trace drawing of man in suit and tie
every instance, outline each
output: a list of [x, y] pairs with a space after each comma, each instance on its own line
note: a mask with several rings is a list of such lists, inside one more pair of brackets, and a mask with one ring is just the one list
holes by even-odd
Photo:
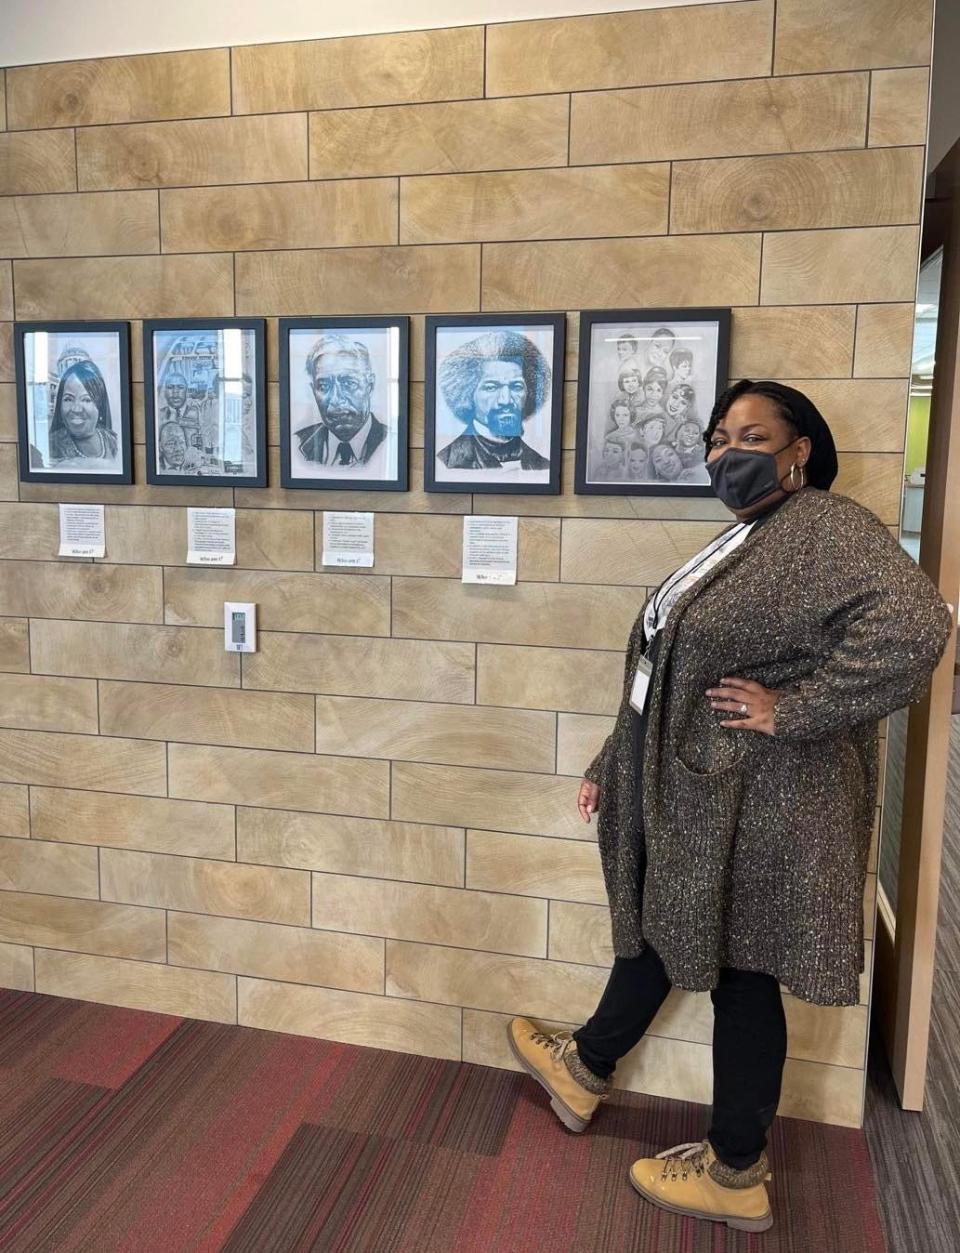
[[302, 457], [311, 462], [332, 467], [368, 466], [375, 461], [387, 435], [387, 426], [372, 413], [371, 399], [376, 380], [368, 351], [364, 344], [340, 334], [327, 333], [319, 337], [308, 354], [305, 365], [320, 420], [295, 431]]

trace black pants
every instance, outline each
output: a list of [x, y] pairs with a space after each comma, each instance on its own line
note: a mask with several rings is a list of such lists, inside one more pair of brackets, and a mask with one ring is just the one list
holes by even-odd
[[[713, 1056], [713, 1113], [708, 1138], [720, 1160], [734, 1169], [744, 1169], [758, 1161], [779, 1101], [786, 1046], [786, 1025], [778, 981], [768, 974], [722, 968], [718, 985], [711, 993], [714, 1009]], [[638, 958], [617, 958], [599, 1004], [591, 1019], [574, 1034], [580, 1058], [590, 1070], [604, 1079], [613, 1074], [617, 1061], [640, 1041], [672, 987], [660, 957], [649, 945]]]

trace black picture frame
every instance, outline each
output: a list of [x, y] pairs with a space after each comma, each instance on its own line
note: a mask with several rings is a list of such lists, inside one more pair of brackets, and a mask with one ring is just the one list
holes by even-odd
[[[410, 318], [405, 315], [381, 316], [328, 316], [279, 318], [280, 456], [280, 477], [283, 488], [298, 490], [371, 491], [406, 492], [409, 485], [408, 459]], [[384, 448], [380, 458], [393, 473], [379, 477], [361, 477], [359, 472], [348, 475], [336, 464], [324, 466], [318, 461], [317, 468], [328, 473], [306, 474], [302, 465], [294, 467], [294, 456], [301, 463], [309, 459], [302, 455], [304, 440], [295, 449], [294, 434], [313, 428], [319, 433], [313, 446], [326, 448], [330, 435], [320, 420], [294, 429], [294, 397], [291, 382], [291, 335], [300, 332], [315, 333], [317, 338], [342, 332], [361, 344], [367, 352], [373, 375], [377, 373], [363, 336], [358, 342], [356, 332], [395, 331], [397, 335], [397, 374], [395, 397], [396, 417], [381, 421], [376, 414], [376, 402], [369, 409], [371, 420], [380, 427], [387, 426], [387, 435], [381, 434], [370, 455]], [[395, 467], [390, 464], [394, 457], [389, 432], [391, 423], [395, 430]], [[391, 387], [390, 374], [381, 370], [385, 378], [382, 387]], [[302, 347], [297, 344], [298, 378]], [[388, 337], [383, 336], [384, 344], [389, 348]], [[319, 404], [314, 393], [312, 399], [315, 406]], [[318, 410], [312, 417], [321, 418]]]
[[[130, 330], [128, 321], [39, 321], [14, 323], [14, 347], [18, 429], [18, 459], [20, 481], [34, 483], [129, 485], [133, 482], [130, 371]], [[53, 435], [60, 376], [86, 358], [93, 366], [102, 386], [108, 414], [108, 430], [117, 437], [117, 472], [42, 468], [45, 454], [49, 457], [48, 435]], [[58, 375], [49, 375], [47, 383], [30, 385], [31, 390], [43, 385], [47, 390], [45, 424], [49, 424], [49, 432], [45, 433], [42, 452], [38, 445], [39, 435], [27, 382], [27, 338], [39, 334], [78, 337], [73, 345], [67, 345], [58, 352], [57, 366], [72, 352], [73, 357]], [[82, 346], [82, 336], [112, 335], [116, 337], [116, 361], [107, 381], [103, 376], [103, 357], [99, 365]], [[74, 457], [55, 460], [54, 465], [61, 467]], [[119, 405], [110, 405], [110, 392]], [[95, 401], [103, 415], [103, 407]]]
[[[728, 307], [581, 310], [580, 323], [574, 493], [578, 494], [710, 497], [715, 495], [703, 467], [704, 451], [702, 432], [717, 396], [728, 384], [731, 311]], [[657, 331], [667, 331], [676, 343], [685, 337], [676, 335], [674, 328], [690, 327], [688, 337], [693, 343], [695, 327], [703, 328], [705, 323], [714, 328], [715, 350], [705, 362], [697, 363], [692, 347], [685, 352], [694, 359], [683, 379], [671, 366], [650, 365], [649, 350], [655, 343], [662, 354]], [[595, 367], [596, 330], [600, 326], [623, 328], [611, 342], [615, 356], [608, 355], [603, 367], [619, 366], [617, 381], [601, 385]], [[622, 478], [601, 479], [605, 470], [596, 461], [600, 421], [609, 426], [600, 442], [601, 456], [607, 456], [609, 443], [622, 443]], [[620, 380], [638, 373], [619, 352], [630, 342], [636, 346], [634, 360], [640, 363], [642, 397], [636, 404], [623, 392]], [[665, 480], [658, 469], [633, 470], [637, 477], [630, 479], [630, 454], [649, 467], [656, 453], [656, 443], [669, 444], [674, 453], [661, 453], [663, 474], [673, 473], [679, 462], [678, 479]], [[649, 371], [665, 376], [661, 385], [662, 413], [658, 415], [653, 401], [645, 398]], [[651, 434], [657, 432], [656, 418], [662, 415], [661, 437], [652, 447], [639, 428], [652, 420]], [[678, 415], [667, 410], [678, 387], [686, 394], [673, 400], [678, 409], [688, 395], [687, 407]], [[622, 421], [625, 407], [637, 432], [615, 428], [616, 420]], [[700, 426], [699, 442], [694, 445], [693, 425]], [[606, 472], [615, 477], [618, 468], [612, 463]], [[696, 385], [689, 381], [696, 369]], [[648, 348], [640, 348], [646, 337]]]
[[[265, 487], [267, 482], [265, 322], [263, 318], [224, 317], [187, 319], [148, 319], [143, 322], [144, 399], [147, 483], [158, 486], [237, 487]], [[192, 336], [202, 337], [203, 333], [235, 329], [253, 334], [254, 364], [250, 378], [255, 406], [253, 429], [253, 448], [256, 458], [255, 473], [220, 473], [199, 469], [181, 473], [161, 469], [159, 463], [161, 452], [158, 443], [158, 420], [161, 430], [171, 418], [161, 419], [157, 409], [157, 395], [161, 382], [157, 375], [158, 364], [155, 337], [160, 334], [182, 337], [188, 348]], [[216, 371], [211, 364], [204, 374], [206, 385], [218, 377], [221, 366]], [[200, 428], [199, 412], [205, 402], [195, 402], [197, 432]], [[163, 371], [179, 369], [167, 359]], [[183, 412], [190, 411], [192, 401], [186, 400]], [[201, 461], [207, 460], [204, 450], [197, 449]], [[188, 430], [195, 424], [186, 422], [181, 424]], [[244, 369], [244, 380], [249, 371]]]
[[[426, 319], [424, 489], [428, 492], [455, 492], [536, 495], [558, 495], [561, 489], [561, 434], [565, 349], [566, 317], [564, 313], [504, 313], [451, 315], [428, 315]], [[522, 419], [520, 439], [526, 456], [531, 453], [549, 462], [545, 480], [515, 482], [483, 477], [490, 469], [476, 468], [475, 478], [450, 481], [437, 473], [438, 456], [459, 437], [454, 436], [438, 449], [437, 419], [438, 359], [438, 333], [452, 329], [483, 332], [499, 328], [504, 331], [521, 332], [524, 328], [551, 328], [553, 335], [549, 360], [550, 380], [546, 391], [549, 399], [545, 425], [549, 433], [549, 448], [546, 454], [530, 448], [523, 439], [523, 423], [540, 414], [547, 403], [547, 399]], [[467, 421], [461, 436], [472, 437], [469, 420], [455, 417], [444, 400], [445, 416], [449, 415], [451, 428], [454, 421]], [[542, 467], [532, 473], [544, 474]]]

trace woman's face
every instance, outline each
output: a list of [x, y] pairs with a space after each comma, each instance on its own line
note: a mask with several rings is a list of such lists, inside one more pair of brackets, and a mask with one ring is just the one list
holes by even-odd
[[640, 391], [641, 381], [639, 375], [634, 372], [625, 372], [621, 379], [621, 386], [623, 391], [629, 395], [635, 395]]
[[92, 434], [98, 425], [99, 413], [96, 404], [84, 385], [74, 374], [65, 381], [61, 398], [61, 413], [67, 429], [74, 437], [85, 438]]
[[[773, 454], [776, 460], [777, 472], [781, 485], [788, 476], [792, 465], [807, 462], [813, 447], [808, 436], [796, 438], [790, 425], [782, 418], [776, 405], [767, 396], [748, 394], [738, 398], [715, 429], [711, 439], [707, 457], [708, 464], [715, 461], [730, 448]], [[737, 515], [759, 512], [782, 493], [772, 492], [745, 511], [738, 511]]]
[[629, 426], [630, 422], [630, 410], [628, 406], [624, 405], [618, 405], [614, 408], [613, 417], [616, 428], [622, 430]]

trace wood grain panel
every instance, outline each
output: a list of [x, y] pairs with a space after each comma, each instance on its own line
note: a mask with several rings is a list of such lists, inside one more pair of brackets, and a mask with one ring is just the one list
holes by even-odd
[[234, 311], [232, 258], [227, 253], [184, 256], [91, 258], [63, 260], [22, 260], [14, 262], [18, 319], [75, 319], [79, 320], [153, 317], [158, 318], [232, 316]]
[[669, 164], [597, 166], [590, 168], [427, 176], [401, 180], [400, 241], [406, 244], [569, 238], [616, 235], [652, 235], [666, 232], [670, 179]]
[[223, 118], [82, 129], [77, 134], [78, 179], [81, 191], [121, 188], [172, 187], [237, 183], [260, 183], [307, 178], [306, 134], [307, 128], [306, 114], [292, 114], [247, 118]]
[[344, 636], [318, 636], [293, 633], [261, 634], [258, 652], [247, 658], [244, 668], [244, 687], [272, 690], [317, 692], [331, 695], [366, 696], [463, 703], [473, 702], [474, 672], [474, 649], [473, 644]]
[[32, 195], [0, 200], [0, 253], [11, 258], [153, 253], [160, 251], [156, 196], [149, 192], [120, 192], [114, 194]]
[[594, 905], [552, 900], [550, 908], [551, 929], [548, 956], [551, 960], [578, 962], [605, 967], [611, 966], [614, 958], [611, 936], [610, 911], [606, 904]]
[[189, 252], [339, 247], [397, 243], [397, 185], [394, 179], [343, 180], [321, 183], [280, 183], [223, 189], [197, 188], [161, 192], [162, 233], [165, 252]]
[[484, 310], [563, 309], [574, 307], [633, 307], [636, 303], [638, 278], [642, 275], [645, 304], [672, 306], [704, 304], [737, 305], [755, 302], [759, 279], [760, 236], [730, 234], [686, 239], [664, 238], [488, 244], [484, 248], [483, 281], [483, 306]]
[[27, 617], [151, 623], [162, 622], [162, 579], [160, 570], [147, 566], [133, 569], [110, 565], [85, 565], [39, 561], [2, 561], [0, 565], [0, 613]]
[[777, 33], [774, 69], [775, 74], [804, 73], [860, 68], [926, 64], [930, 56], [932, 6], [926, 1], [904, 3], [900, 0], [780, 0], [777, 10]]
[[0, 787], [0, 834], [7, 837], [15, 837], [25, 839], [30, 837], [29, 792], [27, 786], [3, 783]]
[[[374, 575], [396, 575], [460, 578], [462, 564], [462, 518], [454, 515], [414, 516], [385, 513], [376, 520]], [[558, 521], [550, 519], [523, 519], [518, 525], [518, 579], [525, 581], [557, 581], [559, 569], [560, 532]], [[319, 569], [322, 559], [322, 526], [318, 518], [316, 562]], [[353, 576], [370, 577], [366, 571], [356, 571]]]
[[925, 67], [873, 71], [871, 78], [870, 110], [868, 140], [869, 146], [896, 145], [922, 145], [927, 141], [929, 69]]
[[607, 903], [596, 842], [582, 840], [558, 840], [534, 836], [472, 830], [467, 832], [467, 862], [466, 881], [468, 887], [530, 896], [600, 904]]
[[7, 72], [7, 116], [10, 129], [34, 129], [45, 127], [116, 123], [169, 118], [196, 118], [230, 113], [229, 50], [222, 48], [203, 50], [115, 57], [10, 68]]
[[479, 645], [477, 664], [477, 697], [478, 703], [596, 714], [614, 714], [619, 704], [622, 686], [623, 660], [622, 654], [583, 649]]
[[324, 109], [458, 99], [484, 95], [483, 74], [484, 28], [475, 26], [259, 45], [233, 48], [233, 108], [236, 113], [280, 112], [295, 109]]
[[838, 477], [832, 489], [850, 496], [876, 513], [886, 525], [895, 526], [899, 524], [903, 475], [903, 459], [899, 453], [856, 453], [841, 457]]
[[159, 743], [35, 731], [1, 730], [0, 735], [0, 779], [10, 782], [46, 786], [57, 786], [64, 781], [65, 762], [69, 762], [69, 781], [84, 789], [148, 795], [162, 795], [166, 789], [166, 771], [164, 745]]
[[838, 450], [842, 453], [903, 452], [909, 383], [906, 379], [888, 378], [881, 379], [791, 380], [789, 384], [804, 391], [828, 419]]
[[607, 737], [613, 730], [614, 718], [607, 716], [596, 716], [579, 714], [559, 713], [558, 718], [557, 773], [572, 775], [581, 774], [598, 753]]
[[0, 318], [12, 320], [14, 316], [13, 281], [13, 270], [11, 261], [5, 261], [0, 264]]
[[0, 502], [0, 558], [43, 561], [55, 557], [59, 546], [59, 522], [57, 509], [54, 505]]
[[863, 144], [867, 115], [868, 77], [867, 73], [719, 82], [689, 82], [677, 85], [577, 94], [572, 97], [570, 158], [573, 165], [623, 161], [653, 161], [859, 147]]
[[383, 1049], [455, 1060], [460, 1059], [460, 1010], [449, 1006], [420, 1004], [385, 996], [373, 996], [339, 990], [242, 978], [238, 980], [239, 1002], [238, 1021], [242, 1025]]
[[549, 713], [540, 711], [338, 697], [320, 696], [316, 697], [316, 751], [325, 753], [553, 773], [555, 765], [555, 718]]
[[260, 252], [236, 256], [236, 298], [238, 314], [377, 314], [397, 311], [448, 312], [476, 310], [479, 303], [480, 250], [478, 246], [458, 245], [443, 247], [406, 247]]
[[767, 236], [764, 245], [761, 304], [794, 304], [850, 302], [884, 302], [912, 300], [916, 286], [918, 231], [912, 226], [777, 233]]
[[919, 221], [923, 148], [898, 148], [824, 153], [810, 153], [683, 162], [674, 165], [671, 192], [670, 230], [675, 233], [885, 226]]
[[669, 82], [735, 78], [767, 75], [770, 68], [773, 7], [769, 0], [756, 3], [736, 3], [675, 9], [634, 11], [593, 16], [491, 25], [487, 29], [487, 61], [486, 94], [492, 96], [583, 90]]
[[168, 960], [169, 964], [286, 981], [374, 993], [382, 991], [384, 972], [384, 947], [381, 941], [368, 936], [322, 933], [308, 928], [175, 912], [170, 912], [168, 927]]
[[48, 130], [29, 133], [9, 133], [0, 135], [0, 195], [9, 195], [65, 192], [74, 191], [76, 184], [75, 142], [73, 130]]
[[462, 768], [394, 762], [392, 769], [391, 817], [406, 821], [457, 825], [583, 840], [585, 828], [576, 811], [576, 790], [579, 780], [563, 777], [549, 777], [539, 774]]
[[[12, 381], [14, 377], [13, 344], [13, 331], [12, 322], [0, 322], [0, 381]], [[8, 267], [8, 272], [12, 280], [12, 267]], [[12, 294], [9, 303], [12, 304]]]
[[[655, 586], [710, 542], [724, 527], [708, 523], [690, 523], [565, 519], [564, 526], [561, 578], [567, 582], [594, 582]], [[641, 597], [635, 603], [635, 611], [640, 609]], [[587, 637], [582, 637], [581, 643], [593, 642]], [[619, 642], [622, 647], [626, 637], [625, 633]]]
[[181, 682], [221, 687], [240, 687], [240, 656], [224, 653], [222, 631], [203, 629], [117, 623], [34, 619], [31, 623], [31, 654], [35, 672], [138, 681]]
[[450, 886], [462, 886], [464, 871], [464, 832], [459, 828], [432, 825], [239, 807], [237, 811], [237, 852], [241, 861], [312, 869], [340, 874], [360, 875]]
[[546, 901], [520, 900], [505, 894], [314, 873], [313, 878], [313, 926], [327, 930], [352, 932], [419, 942], [529, 956], [546, 956], [547, 910]]
[[254, 748], [271, 748], [305, 752], [314, 751], [314, 703], [311, 696], [171, 685], [105, 681], [100, 684], [100, 728], [102, 734]]
[[123, 796], [69, 789], [33, 787], [30, 796], [32, 832], [36, 838], [156, 852], [235, 860], [234, 807], [147, 797]]
[[97, 684], [90, 680], [22, 674], [2, 674], [0, 678], [0, 726], [28, 730], [72, 732], [95, 735], [98, 731]]
[[27, 618], [0, 618], [0, 672], [28, 672], [30, 668], [29, 659], [29, 635]]
[[374, 576], [358, 579], [345, 574], [309, 574], [217, 569], [175, 568], [164, 572], [165, 618], [170, 625], [219, 627], [223, 620], [224, 601], [256, 602], [259, 630], [369, 635], [388, 635], [390, 627], [390, 585], [387, 579]]
[[307, 872], [244, 865], [225, 861], [107, 848], [100, 851], [101, 895], [104, 900], [296, 925], [309, 925], [310, 881]]
[[18, 499], [18, 473], [17, 450], [14, 444], [0, 444], [0, 500], [8, 500], [12, 501]]
[[[0, 940], [41, 945], [90, 953], [142, 958], [149, 961], [163, 962], [165, 954], [165, 927], [163, 911], [50, 895], [2, 892], [0, 896]], [[75, 991], [69, 994], [75, 998], [80, 994]]]
[[858, 311], [856, 341], [853, 372], [856, 377], [878, 377], [887, 378], [906, 375], [910, 368], [914, 328], [915, 306], [911, 304], [863, 305]]
[[5, 988], [23, 991], [34, 991], [33, 949], [27, 946], [0, 944], [0, 984]]
[[235, 979], [232, 975], [174, 967], [153, 962], [140, 962], [38, 949], [36, 955], [36, 990], [49, 995], [70, 997], [135, 1009], [176, 1015], [180, 1017], [233, 1024], [237, 1021]]
[[573, 647], [589, 642], [593, 648], [622, 648], [639, 606], [635, 592], [594, 585], [589, 592], [547, 584], [520, 584], [511, 588], [478, 587], [447, 580], [399, 578], [394, 580], [393, 609], [393, 631], [396, 636]]
[[853, 305], [819, 306], [767, 307], [741, 308], [733, 311], [730, 377], [777, 378], [846, 378], [850, 376], [853, 356], [856, 309]]
[[419, 945], [390, 940], [387, 944], [387, 994], [441, 1003], [558, 1019], [562, 1014], [576, 1021], [585, 1021], [595, 1007], [606, 981], [607, 972], [590, 967], [519, 957]]
[[171, 797], [246, 805], [345, 813], [363, 817], [388, 817], [388, 764], [297, 753], [172, 744], [168, 745]]
[[361, 109], [332, 110], [310, 114], [310, 174], [313, 179], [396, 174], [435, 174], [485, 170], [524, 169], [564, 165], [567, 159], [568, 100], [564, 94], [513, 99], [469, 101]]
[[98, 854], [95, 848], [68, 844], [50, 843], [35, 839], [0, 838], [0, 890], [50, 894], [74, 898], [99, 899]]
[[[238, 569], [250, 568], [309, 571], [313, 569], [313, 515], [304, 511], [248, 510], [238, 511], [236, 518], [236, 556]], [[135, 506], [109, 506], [105, 509], [110, 558], [118, 563], [147, 563], [169, 566], [185, 564], [187, 555], [187, 516], [185, 511]]]

